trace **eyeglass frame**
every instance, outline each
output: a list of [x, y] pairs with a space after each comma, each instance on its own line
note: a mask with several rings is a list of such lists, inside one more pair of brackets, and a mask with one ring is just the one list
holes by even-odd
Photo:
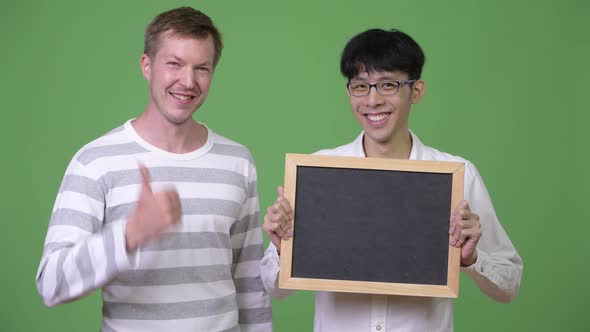
[[[360, 81], [356, 82], [348, 81], [346, 85], [347, 90], [351, 96], [357, 97], [361, 97], [368, 96], [370, 93], [372, 88], [374, 87], [377, 93], [382, 96], [391, 96], [396, 95], [399, 91], [401, 87], [408, 84], [412, 84], [419, 80], [413, 79], [411, 80], [386, 80], [378, 82], [374, 84], [368, 83], [370, 82]], [[369, 85], [369, 87], [366, 94], [360, 95], [354, 95], [350, 89], [350, 83], [365, 83]], [[382, 93], [378, 87], [379, 84], [390, 83], [395, 81], [398, 85], [397, 90], [393, 93]]]

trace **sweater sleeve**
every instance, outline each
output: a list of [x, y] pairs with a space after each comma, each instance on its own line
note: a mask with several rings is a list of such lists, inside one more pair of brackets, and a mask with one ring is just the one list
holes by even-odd
[[260, 266], [262, 279], [266, 290], [272, 297], [281, 300], [286, 298], [291, 295], [295, 291], [287, 289], [280, 289], [278, 286], [278, 276], [280, 269], [280, 260], [278, 251], [274, 244], [270, 243], [266, 251], [265, 252]]
[[67, 170], [61, 184], [51, 216], [45, 241], [41, 261], [36, 276], [36, 285], [44, 303], [51, 307], [78, 299], [101, 287], [122, 271], [128, 270], [136, 265], [138, 258], [137, 252], [127, 253], [125, 241], [125, 229], [126, 221], [120, 220], [105, 224], [104, 221], [106, 196], [104, 187], [100, 184], [97, 172], [84, 165], [74, 157]]
[[468, 267], [462, 268], [476, 283], [481, 290], [492, 299], [501, 302], [510, 302], [518, 294], [523, 268], [522, 260], [499, 221], [484, 183], [474, 164], [467, 163], [465, 198], [470, 205], [472, 211], [479, 215], [482, 229], [482, 236], [476, 248], [478, 255], [476, 263]]
[[239, 217], [230, 230], [233, 253], [232, 272], [237, 294], [239, 314], [239, 323], [241, 331], [272, 331], [272, 315], [270, 298], [265, 290], [261, 279], [259, 266], [263, 251], [262, 233], [259, 218], [260, 214], [257, 187], [256, 171], [254, 165], [250, 162], [248, 173], [248, 181], [246, 185], [246, 195], [244, 203], [241, 207]]

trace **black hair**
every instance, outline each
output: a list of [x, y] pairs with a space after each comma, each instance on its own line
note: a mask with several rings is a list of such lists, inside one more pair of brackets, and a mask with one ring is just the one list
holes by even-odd
[[380, 29], [370, 29], [355, 36], [347, 43], [342, 53], [340, 66], [341, 72], [349, 81], [361, 72], [396, 71], [404, 72], [408, 74], [408, 79], [419, 79], [421, 75], [422, 70], [425, 60], [425, 56], [420, 46], [408, 35], [401, 31], [394, 29], [388, 31]]

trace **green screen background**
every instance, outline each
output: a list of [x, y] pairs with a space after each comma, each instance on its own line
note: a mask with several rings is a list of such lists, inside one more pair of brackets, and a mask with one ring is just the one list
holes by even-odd
[[[521, 293], [511, 305], [497, 304], [481, 293], [470, 279], [462, 274], [460, 296], [455, 305], [456, 331], [584, 331], [588, 330], [589, 262], [588, 164], [589, 120], [588, 90], [590, 47], [589, 5], [583, 1], [392, 1], [233, 0], [187, 1], [4, 1], [0, 2], [0, 71], [2, 174], [2, 212], [0, 324], [1, 331], [98, 331], [101, 318], [100, 294], [96, 293], [80, 301], [50, 309], [44, 307], [35, 288], [35, 276], [52, 206], [64, 171], [72, 155], [83, 145], [142, 112], [148, 100], [147, 84], [141, 76], [138, 63], [143, 47], [143, 29], [157, 13], [181, 5], [195, 6], [211, 16], [224, 35], [225, 47], [209, 97], [195, 117], [218, 132], [249, 147], [256, 158], [262, 211], [275, 199], [275, 187], [282, 183], [285, 152], [305, 153], [346, 144], [360, 132], [349, 107], [338, 65], [340, 52], [348, 38], [369, 27], [398, 28], [411, 34], [423, 47], [427, 56], [423, 77], [428, 84], [424, 100], [413, 108], [410, 125], [424, 143], [471, 160], [478, 166], [494, 202], [499, 218], [525, 262]], [[275, 331], [311, 331], [313, 323], [313, 293], [301, 291], [284, 301], [273, 301]]]

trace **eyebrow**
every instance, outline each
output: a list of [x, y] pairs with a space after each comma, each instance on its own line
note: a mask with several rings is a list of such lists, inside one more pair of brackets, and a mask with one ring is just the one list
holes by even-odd
[[184, 63], [184, 61], [180, 58], [176, 56], [172, 55], [164, 55], [163, 59], [167, 62], [170, 61], [174, 61], [182, 63]]
[[[387, 75], [383, 75], [381, 76], [372, 77], [378, 82], [383, 81], [393, 81], [400, 80], [400, 79], [393, 76]], [[369, 77], [363, 78], [355, 77], [350, 81], [356, 81], [369, 82], [370, 80], [370, 78]]]
[[[185, 63], [185, 61], [177, 56], [175, 55], [169, 55], [168, 58], [169, 61], [171, 57], [173, 59], [176, 61], [181, 63]], [[196, 65], [197, 67], [206, 66], [212, 66], [212, 64], [210, 62], [206, 61], [201, 63], [200, 63]]]

